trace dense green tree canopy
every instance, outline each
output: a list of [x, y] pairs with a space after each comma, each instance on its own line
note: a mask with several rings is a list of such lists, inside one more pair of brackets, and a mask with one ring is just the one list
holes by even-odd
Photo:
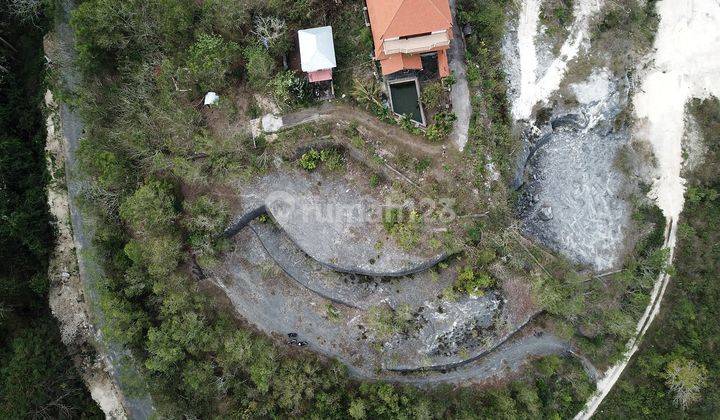
[[53, 247], [54, 234], [47, 204], [46, 186], [48, 179], [45, 167], [45, 121], [42, 113], [45, 67], [42, 39], [48, 24], [42, 7], [46, 2], [4, 2], [0, 3], [0, 32], [3, 38], [0, 48], [0, 257], [0, 391], [0, 419], [98, 417], [100, 412], [91, 399], [60, 339], [58, 328], [47, 306], [48, 278], [48, 259]]

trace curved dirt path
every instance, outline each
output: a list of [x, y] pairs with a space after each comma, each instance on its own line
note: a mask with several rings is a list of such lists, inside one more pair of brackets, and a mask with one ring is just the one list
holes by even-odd
[[432, 144], [422, 137], [412, 135], [400, 127], [382, 122], [376, 117], [360, 109], [343, 104], [325, 102], [317, 107], [308, 108], [282, 116], [282, 126], [279, 130], [290, 129], [304, 124], [327, 121], [335, 121], [349, 124], [354, 122], [373, 133], [378, 139], [382, 139], [424, 155], [431, 156], [443, 155], [447, 148], [440, 144]]
[[466, 49], [463, 34], [463, 29], [458, 25], [457, 14], [457, 0], [450, 0], [450, 4], [453, 16], [454, 32], [454, 38], [449, 50], [450, 66], [455, 78], [455, 83], [451, 88], [451, 93], [452, 111], [457, 117], [450, 137], [460, 151], [464, 150], [465, 145], [467, 144], [472, 110], [469, 87], [467, 79], [467, 66], [465, 60]]

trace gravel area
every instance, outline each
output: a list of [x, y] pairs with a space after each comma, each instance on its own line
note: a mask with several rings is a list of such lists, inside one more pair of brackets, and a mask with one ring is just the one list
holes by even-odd
[[[341, 359], [358, 377], [379, 378], [398, 376], [390, 370], [430, 369], [428, 377], [436, 376], [433, 366], [454, 365], [485, 353], [510, 336], [521, 324], [510, 324], [506, 300], [497, 292], [491, 292], [481, 297], [462, 297], [449, 302], [441, 297], [442, 290], [452, 282], [455, 274], [453, 264], [435, 274], [428, 272], [409, 277], [385, 279], [348, 276], [325, 268], [300, 251], [282, 231], [268, 223], [253, 222], [250, 227], [239, 232], [234, 238], [234, 249], [226, 255], [222, 266], [204, 270], [210, 280], [222, 288], [240, 314], [248, 321], [270, 335], [283, 335], [296, 331], [312, 350]], [[403, 327], [382, 332], [372, 320], [372, 312], [380, 308], [412, 314]]]
[[537, 129], [527, 131], [526, 139], [531, 143], [520, 204], [525, 232], [549, 247], [561, 252], [573, 260], [601, 272], [614, 269], [621, 265], [626, 253], [632, 208], [628, 200], [633, 187], [625, 176], [615, 165], [617, 155], [621, 147], [630, 142], [630, 132], [625, 128], [613, 128], [613, 121], [627, 101], [627, 86], [603, 71], [594, 73], [586, 82], [570, 86], [579, 104], [575, 107], [555, 107], [548, 123]]
[[[400, 276], [428, 269], [447, 257], [449, 251], [441, 249], [434, 251], [426, 246], [400, 247], [382, 225], [382, 212], [389, 207], [403, 204], [388, 198], [389, 190], [381, 190], [371, 194], [357, 183], [342, 174], [325, 176], [318, 171], [309, 172], [298, 169], [288, 169], [275, 171], [249, 184], [241, 184], [243, 211], [250, 211], [264, 204], [275, 221], [302, 250], [324, 266], [338, 271], [373, 276]], [[418, 236], [423, 243], [433, 226], [427, 226], [424, 232]]]
[[472, 110], [469, 87], [467, 79], [467, 66], [465, 60], [465, 56], [466, 52], [462, 29], [458, 24], [457, 17], [457, 0], [450, 0], [450, 5], [452, 10], [454, 22], [454, 38], [450, 46], [449, 55], [450, 60], [449, 64], [456, 82], [451, 89], [451, 99], [453, 111], [457, 118], [452, 131], [450, 137], [459, 150], [463, 150], [468, 140], [468, 135]]
[[[523, 109], [518, 122], [525, 141], [525, 152], [520, 160], [515, 185], [522, 192], [519, 204], [524, 233], [572, 260], [602, 273], [620, 266], [630, 245], [631, 207], [628, 198], [638, 188], [615, 166], [619, 149], [630, 142], [630, 131], [624, 126], [615, 127], [615, 119], [628, 103], [629, 82], [601, 68], [594, 71], [586, 80], [570, 85], [558, 82], [554, 90], [543, 93], [543, 99], [552, 94], [553, 101], [548, 107], [529, 114], [531, 104], [522, 97], [522, 90], [544, 89], [543, 80], [551, 77], [546, 73], [557, 70], [554, 65], [546, 66], [551, 49], [550, 43], [537, 40], [536, 0], [524, 2], [520, 15], [510, 20], [503, 46], [510, 90], [509, 95], [516, 111]], [[582, 26], [596, 7], [585, 4], [577, 6], [587, 7], [575, 23]], [[584, 37], [576, 32], [571, 31], [572, 43]], [[542, 68], [542, 77], [534, 73]], [[563, 63], [565, 58], [561, 57], [555, 60]]]
[[429, 297], [438, 296], [454, 282], [455, 270], [451, 268], [426, 271], [409, 276], [397, 277], [371, 277], [342, 273], [330, 270], [311, 258], [295, 245], [289, 237], [282, 230], [270, 223], [254, 223], [251, 227], [258, 236], [267, 252], [285, 272], [303, 286], [326, 298], [347, 306], [366, 310], [374, 306], [386, 304], [395, 309], [399, 304], [421, 305]]

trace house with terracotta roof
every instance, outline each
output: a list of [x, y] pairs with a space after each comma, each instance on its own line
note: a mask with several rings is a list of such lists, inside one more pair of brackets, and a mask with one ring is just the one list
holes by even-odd
[[453, 21], [448, 0], [366, 0], [368, 17], [375, 45], [374, 58], [380, 62], [383, 75], [389, 75], [404, 70], [423, 70], [425, 63], [437, 64], [437, 70], [440, 77], [450, 76], [447, 51], [453, 38]]

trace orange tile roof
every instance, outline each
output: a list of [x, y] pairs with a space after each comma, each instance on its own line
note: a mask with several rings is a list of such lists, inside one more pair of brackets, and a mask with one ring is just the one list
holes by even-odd
[[452, 18], [448, 0], [366, 0], [376, 51], [377, 58], [382, 58], [382, 40], [390, 38], [418, 35], [443, 30], [452, 30]]
[[400, 54], [392, 54], [387, 59], [382, 61], [382, 70], [383, 74], [391, 74], [398, 71], [406, 69], [415, 69], [419, 70], [422, 69], [422, 65], [421, 56], [416, 54], [412, 55]]

